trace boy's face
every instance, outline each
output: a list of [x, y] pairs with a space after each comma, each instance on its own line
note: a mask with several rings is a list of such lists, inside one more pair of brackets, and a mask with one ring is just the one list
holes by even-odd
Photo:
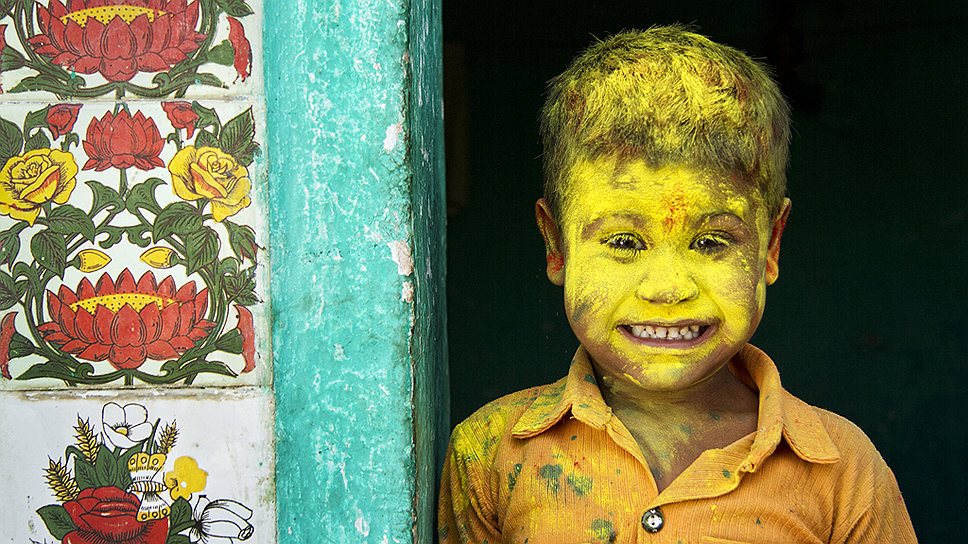
[[537, 203], [538, 220], [548, 248], [548, 276], [556, 284], [563, 285], [567, 317], [575, 334], [591, 355], [600, 373], [654, 391], [682, 391], [714, 375], [752, 337], [764, 310], [766, 285], [776, 280], [779, 240], [789, 207], [788, 200], [775, 221], [757, 191], [691, 168], [676, 165], [653, 170], [642, 161], [622, 161], [609, 157], [581, 161], [572, 167], [560, 226], [553, 221], [543, 200]]

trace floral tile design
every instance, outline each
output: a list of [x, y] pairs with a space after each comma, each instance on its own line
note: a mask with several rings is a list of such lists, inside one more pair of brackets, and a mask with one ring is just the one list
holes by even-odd
[[267, 268], [264, 263], [266, 178], [262, 147], [264, 111], [243, 101], [173, 101], [156, 102], [20, 103], [0, 102], [0, 277], [0, 388], [44, 388], [70, 386], [268, 384]]
[[203, 98], [258, 95], [262, 93], [261, 62], [262, 2], [257, 0], [0, 0], [0, 83], [4, 92], [18, 98], [59, 98], [73, 100], [143, 98], [158, 99], [176, 97]]
[[275, 542], [274, 513], [272, 498], [272, 393], [259, 387], [225, 390], [217, 403], [176, 390], [149, 398], [94, 393], [83, 398], [58, 397], [48, 393], [0, 395], [0, 465], [7, 492], [0, 496], [0, 525], [3, 529], [3, 542], [83, 544], [185, 544], [192, 543], [231, 544], [247, 540], [269, 544]]

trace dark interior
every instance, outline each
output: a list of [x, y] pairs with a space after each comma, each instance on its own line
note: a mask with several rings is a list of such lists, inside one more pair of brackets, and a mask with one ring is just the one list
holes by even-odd
[[675, 22], [692, 23], [703, 33], [770, 63], [793, 106], [794, 131], [788, 187], [794, 208], [783, 244], [780, 281], [769, 289], [766, 316], [753, 341], [776, 360], [787, 388], [808, 402], [842, 414], [863, 428], [895, 471], [921, 542], [958, 542], [968, 501], [965, 466], [968, 359], [968, 102], [965, 85], [968, 64], [968, 3], [952, 0], [933, 2], [886, 0], [875, 3], [835, 0], [778, 2], [761, 0], [651, 2], [647, 1], [463, 2], [444, 0], [445, 82], [448, 149], [448, 296], [452, 425], [499, 395], [563, 377], [577, 344], [563, 316], [561, 291], [545, 280], [542, 242], [534, 225], [533, 205], [540, 192], [540, 149], [536, 124], [546, 82], [591, 40], [620, 30]]

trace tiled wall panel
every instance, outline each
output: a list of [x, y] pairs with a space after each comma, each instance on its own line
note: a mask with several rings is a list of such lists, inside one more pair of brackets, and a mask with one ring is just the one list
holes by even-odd
[[[201, 535], [234, 539], [202, 541], [232, 542], [251, 535], [250, 542], [275, 542], [274, 507], [267, 493], [272, 482], [272, 395], [263, 388], [237, 388], [220, 391], [220, 402], [182, 390], [147, 397], [135, 389], [120, 394], [104, 391], [72, 396], [43, 392], [0, 395], [0, 462], [4, 467], [4, 493], [0, 495], [1, 542], [103, 542], [164, 543], [198, 541]], [[131, 534], [130, 540], [111, 540], [107, 538], [121, 530]]]
[[[0, 475], [6, 484], [0, 509], [0, 542], [124, 542], [181, 544], [206, 536], [240, 540], [251, 531], [256, 542], [275, 542], [272, 460], [273, 453], [267, 219], [266, 118], [262, 71], [262, 0], [0, 0], [0, 287]], [[112, 525], [137, 536], [119, 540], [109, 524], [91, 524], [89, 513], [117, 507]], [[216, 520], [234, 522], [239, 534], [219, 535]]]

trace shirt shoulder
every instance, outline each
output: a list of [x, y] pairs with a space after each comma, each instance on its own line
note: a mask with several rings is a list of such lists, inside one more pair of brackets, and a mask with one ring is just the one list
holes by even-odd
[[497, 445], [505, 438], [509, 436], [515, 424], [549, 385], [543, 385], [530, 388], [509, 394], [492, 401], [480, 408], [454, 428], [451, 439], [451, 446], [457, 455], [475, 457], [477, 461], [482, 461], [486, 458], [493, 458]]
[[871, 440], [863, 430], [845, 417], [825, 409], [811, 406], [824, 426], [832, 441], [839, 450], [841, 461], [849, 465], [855, 465], [872, 468], [876, 465], [886, 469], [887, 465]]
[[867, 434], [850, 420], [831, 411], [811, 406], [823, 424], [830, 438], [839, 451], [839, 461], [827, 467], [836, 475], [830, 480], [833, 502], [833, 534], [837, 542], [878, 542], [888, 534], [896, 542], [916, 542], [910, 520], [894, 474]]

